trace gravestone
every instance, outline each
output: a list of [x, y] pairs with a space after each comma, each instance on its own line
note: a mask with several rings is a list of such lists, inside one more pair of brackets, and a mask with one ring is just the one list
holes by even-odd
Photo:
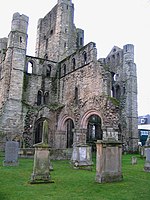
[[145, 173], [146, 172], [150, 172], [150, 145], [148, 149], [147, 147], [145, 151], [147, 152], [145, 152], [146, 154], [146, 158], [144, 168]]
[[131, 164], [134, 165], [138, 164], [137, 163], [137, 157], [133, 156], [132, 156], [131, 160]]
[[71, 161], [72, 166], [73, 164], [74, 169], [81, 169], [92, 170], [93, 163], [92, 160], [92, 155], [91, 146], [89, 146], [85, 144], [81, 145], [82, 144], [78, 145], [77, 145], [73, 147], [73, 151]]
[[122, 166], [121, 162], [122, 154], [122, 143], [121, 143], [113, 138], [109, 138], [105, 140], [98, 140], [96, 143], [97, 152], [96, 159], [96, 182], [100, 183], [111, 182], [115, 182], [120, 181], [123, 179], [122, 172]]
[[48, 142], [48, 123], [46, 119], [43, 123], [42, 141], [43, 142], [34, 145], [35, 149], [34, 160], [33, 173], [31, 174], [31, 178], [30, 182], [31, 184], [36, 183], [49, 183], [54, 182], [51, 179], [50, 174], [50, 170], [52, 170], [50, 163], [50, 154]]
[[150, 172], [150, 134], [149, 134], [145, 144], [145, 152], [146, 158], [144, 167], [144, 171], [146, 172]]
[[6, 142], [5, 151], [5, 160], [3, 162], [3, 166], [17, 166], [19, 164], [18, 160], [19, 144], [18, 142], [12, 141], [8, 141]]

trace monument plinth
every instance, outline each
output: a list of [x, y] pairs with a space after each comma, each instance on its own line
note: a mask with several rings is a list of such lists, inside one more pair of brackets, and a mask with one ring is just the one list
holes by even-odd
[[50, 153], [49, 148], [50, 150], [48, 143], [48, 122], [45, 120], [43, 123], [42, 141], [43, 142], [34, 145], [35, 149], [34, 159], [33, 174], [32, 172], [30, 183], [47, 183], [54, 182], [51, 180], [50, 173]]
[[92, 170], [93, 163], [92, 161], [92, 157], [91, 146], [89, 146], [85, 144], [77, 144], [79, 145], [75, 145], [73, 148], [73, 151], [71, 161], [71, 163], [75, 169], [81, 169]]
[[113, 138], [109, 138], [105, 140], [98, 140], [96, 143], [97, 152], [96, 159], [96, 182], [100, 183], [109, 182], [113, 182], [120, 181], [123, 179], [122, 172], [122, 166], [121, 162], [122, 154], [122, 143], [121, 143]]

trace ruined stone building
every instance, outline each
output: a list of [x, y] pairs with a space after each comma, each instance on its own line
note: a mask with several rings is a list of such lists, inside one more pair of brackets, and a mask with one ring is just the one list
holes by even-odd
[[131, 43], [126, 45], [121, 48], [114, 46], [106, 58], [97, 58], [97, 53], [96, 44], [92, 42], [84, 45], [84, 31], [74, 25], [74, 6], [71, 0], [59, 0], [53, 8], [44, 18], [39, 19], [37, 27], [37, 34], [35, 56], [26, 55], [27, 41], [28, 17], [22, 14], [14, 13], [11, 25], [11, 30], [7, 38], [0, 38], [0, 144], [3, 149], [6, 140], [19, 140], [22, 146], [30, 148], [36, 143], [41, 142], [43, 121], [46, 119], [49, 124], [49, 145], [55, 149], [64, 149], [71, 148], [74, 142], [87, 143], [91, 144], [98, 139], [104, 139], [109, 136], [114, 137], [123, 142], [129, 150], [136, 150], [138, 141], [137, 94], [137, 83], [136, 66], [134, 62], [134, 47]]

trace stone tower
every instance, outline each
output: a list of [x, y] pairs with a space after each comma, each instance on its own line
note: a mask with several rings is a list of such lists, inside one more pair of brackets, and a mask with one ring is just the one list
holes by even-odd
[[123, 65], [122, 82], [123, 80], [126, 84], [126, 103], [122, 114], [126, 116], [127, 132], [123, 135], [125, 135], [125, 142], [126, 140], [128, 147], [129, 145], [129, 151], [134, 149], [137, 143], [138, 139], [138, 125], [137, 120], [138, 122], [137, 103], [137, 80], [136, 65], [134, 62], [134, 47], [132, 44], [128, 44], [123, 47]]
[[36, 57], [46, 58], [46, 59], [55, 61], [57, 62], [74, 53], [77, 48], [83, 46], [84, 40], [84, 35], [83, 30], [79, 29], [76, 30], [76, 28], [74, 24], [74, 6], [71, 0], [58, 0], [58, 2], [56, 6], [43, 18], [38, 20], [37, 32], [36, 51], [35, 53]]
[[[10, 135], [10, 139], [12, 139], [14, 132], [15, 134], [19, 134], [21, 133], [23, 129], [22, 112], [22, 100], [23, 82], [25, 62], [27, 39], [28, 17], [24, 15], [20, 15], [19, 13], [15, 13], [12, 20], [11, 27], [11, 31], [8, 37], [7, 49], [5, 52], [5, 58], [3, 58], [3, 65], [2, 65], [0, 85], [1, 85], [0, 95], [1, 97], [0, 101], [1, 109], [0, 122], [2, 125], [1, 129], [2, 127], [3, 132], [7, 133], [8, 138]], [[5, 49], [6, 47], [6, 43], [3, 39], [3, 45]]]

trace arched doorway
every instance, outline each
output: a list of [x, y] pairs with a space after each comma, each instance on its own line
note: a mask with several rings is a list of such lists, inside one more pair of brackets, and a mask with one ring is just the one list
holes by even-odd
[[66, 120], [66, 124], [67, 138], [67, 143], [66, 147], [68, 148], [72, 148], [73, 142], [73, 138], [74, 128], [74, 124], [72, 119], [68, 119]]
[[101, 127], [101, 118], [97, 115], [94, 114], [92, 115], [88, 118], [87, 132], [87, 136], [86, 137], [87, 143], [91, 143], [92, 144], [97, 140], [102, 140], [103, 136], [102, 130]]

